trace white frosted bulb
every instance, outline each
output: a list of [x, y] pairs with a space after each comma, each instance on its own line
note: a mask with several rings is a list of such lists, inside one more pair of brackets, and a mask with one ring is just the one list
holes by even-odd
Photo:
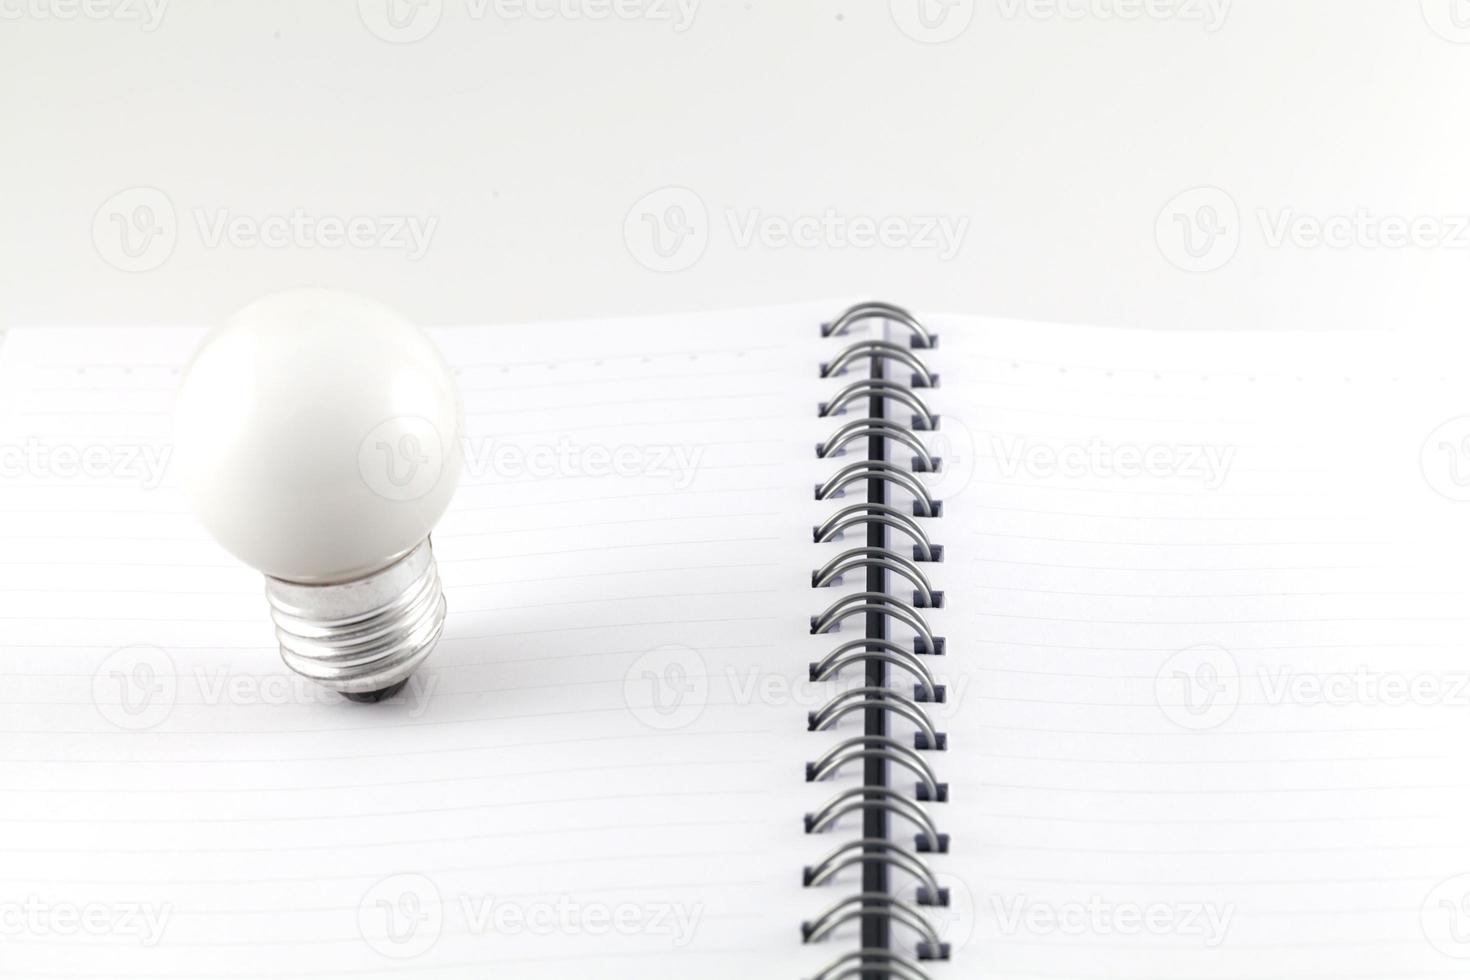
[[186, 490], [203, 525], [230, 553], [263, 572], [283, 658], [292, 669], [356, 700], [375, 700], [397, 690], [430, 652], [442, 631], [446, 607], [428, 536], [450, 502], [461, 470], [462, 409], [452, 372], [425, 332], [376, 303], [348, 294], [326, 290], [296, 290], [262, 298], [210, 333], [188, 367], [176, 408], [176, 454]]

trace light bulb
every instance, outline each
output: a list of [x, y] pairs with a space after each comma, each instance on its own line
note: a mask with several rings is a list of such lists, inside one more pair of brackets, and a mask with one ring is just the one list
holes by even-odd
[[283, 659], [291, 669], [355, 700], [374, 701], [398, 691], [429, 653], [442, 633], [446, 605], [428, 536], [452, 498], [461, 468], [462, 409], [452, 371], [424, 332], [385, 308], [358, 296], [326, 290], [296, 290], [264, 297], [207, 335], [187, 370], [175, 410], [176, 457], [187, 493], [203, 525], [226, 550], [266, 575], [266, 592]]

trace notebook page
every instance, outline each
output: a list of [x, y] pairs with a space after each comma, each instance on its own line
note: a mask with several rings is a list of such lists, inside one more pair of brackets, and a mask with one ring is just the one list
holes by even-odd
[[800, 888], [800, 867], [815, 857], [799, 817], [856, 775], [812, 788], [800, 776], [813, 752], [804, 714], [838, 687], [802, 685], [811, 659], [812, 486], [817, 478], [819, 322], [829, 308], [435, 333], [461, 382], [467, 413], [467, 468], [455, 503], [433, 537], [451, 613], [444, 639], [404, 694], [390, 704], [353, 705], [289, 675], [274, 647], [259, 575], [220, 551], [194, 523], [168, 466], [171, 395], [202, 330], [13, 329], [0, 356], [0, 444], [8, 447], [0, 490], [0, 672], [7, 682], [0, 698], [0, 905], [6, 912], [0, 970], [6, 977], [484, 976], [716, 977], [814, 973], [834, 950], [800, 946], [798, 925], [822, 904]]
[[939, 709], [952, 742], [944, 770], [954, 795], [936, 816], [954, 839], [952, 853], [935, 859], [955, 899], [945, 925], [965, 975], [997, 978], [1393, 980], [1465, 976], [1470, 949], [1470, 835], [1465, 834], [1470, 673], [1465, 657], [1467, 573], [1466, 379], [1453, 359], [1367, 336], [1177, 335], [935, 317], [941, 346], [925, 355], [943, 378], [931, 401], [946, 418], [936, 444], [949, 470], [935, 480], [947, 510], [933, 530], [947, 552], [935, 575], [949, 602], [930, 618], [949, 643], [951, 703]]

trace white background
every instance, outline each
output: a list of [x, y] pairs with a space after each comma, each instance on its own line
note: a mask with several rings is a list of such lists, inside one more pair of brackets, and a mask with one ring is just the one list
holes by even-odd
[[[640, 0], [0, 0], [0, 323], [211, 323], [267, 290], [301, 284], [337, 285], [377, 296], [424, 323], [491, 322], [744, 306], [830, 296], [877, 295], [925, 309], [1170, 328], [1461, 327], [1470, 268], [1470, 152], [1470, 0]], [[1345, 248], [1270, 239], [1284, 218], [1327, 223], [1361, 214], [1369, 221], [1425, 219], [1421, 245], [1387, 249], [1373, 233], [1350, 228]], [[248, 232], [295, 213], [329, 226], [283, 246], [209, 234], [222, 217]], [[821, 246], [783, 245], [775, 234], [830, 214], [845, 224]], [[435, 223], [421, 258], [391, 245], [394, 216]], [[941, 254], [924, 232], [935, 218], [965, 230], [955, 255]], [[330, 223], [365, 217], [363, 246], [335, 244]], [[875, 245], [862, 238], [862, 223], [890, 218], [895, 240]], [[683, 245], [664, 260], [651, 250], [653, 228]], [[122, 251], [121, 222], [135, 221], [132, 257]], [[750, 240], [740, 234], [757, 217], [769, 231]], [[1191, 224], [1200, 259], [1182, 251]]]

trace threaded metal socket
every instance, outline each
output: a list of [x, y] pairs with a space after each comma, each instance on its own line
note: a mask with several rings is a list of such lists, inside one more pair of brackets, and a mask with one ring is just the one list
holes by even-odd
[[446, 619], [446, 604], [430, 542], [427, 538], [408, 553], [381, 570], [361, 578], [338, 584], [303, 584], [266, 577], [266, 591], [283, 660], [292, 670], [348, 697], [370, 695], [401, 686], [438, 643]]

